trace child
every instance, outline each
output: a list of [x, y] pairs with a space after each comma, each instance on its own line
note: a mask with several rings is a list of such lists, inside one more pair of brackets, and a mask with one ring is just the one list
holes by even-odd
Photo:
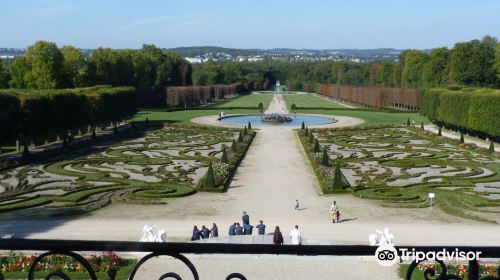
[[340, 223], [340, 211], [337, 210], [336, 213], [336, 222], [339, 223]]

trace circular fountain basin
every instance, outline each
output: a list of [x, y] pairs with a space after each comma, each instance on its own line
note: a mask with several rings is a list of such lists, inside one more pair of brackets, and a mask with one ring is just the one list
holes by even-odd
[[218, 119], [221, 123], [238, 125], [245, 126], [250, 122], [252, 126], [301, 126], [303, 121], [306, 126], [321, 125], [335, 123], [338, 121], [332, 117], [317, 116], [313, 115], [288, 114], [284, 115], [289, 117], [293, 120], [290, 122], [284, 122], [280, 123], [276, 122], [268, 122], [262, 121], [262, 117], [267, 115], [256, 114], [254, 115], [243, 115], [227, 116]]

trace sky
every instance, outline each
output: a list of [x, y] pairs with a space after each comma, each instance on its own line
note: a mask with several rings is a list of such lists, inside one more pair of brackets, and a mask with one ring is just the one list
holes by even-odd
[[154, 44], [159, 47], [166, 48], [185, 46], [217, 46], [233, 48], [291, 48], [336, 49], [344, 48], [367, 49], [371, 48], [424, 49], [446, 46], [451, 48], [455, 42], [479, 39], [488, 34], [500, 38], [500, 0], [293, 0], [140, 0], [0, 0], [0, 47], [24, 48], [39, 40], [56, 42], [59, 46], [72, 45], [82, 48], [110, 47], [115, 48], [140, 48], [143, 43]]

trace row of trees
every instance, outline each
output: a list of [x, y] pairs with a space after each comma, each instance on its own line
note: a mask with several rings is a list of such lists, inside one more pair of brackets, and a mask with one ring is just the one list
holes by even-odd
[[135, 87], [122, 87], [98, 86], [97, 87], [59, 90], [39, 90], [23, 91], [9, 90], [0, 92], [0, 138], [9, 139], [20, 137], [26, 142], [37, 139], [50, 138], [56, 135], [64, 137], [71, 131], [89, 127], [94, 128], [100, 125], [121, 120], [135, 113], [138, 105], [138, 95]]
[[193, 83], [199, 85], [245, 83], [249, 84], [258, 83], [271, 86], [275, 84], [276, 80], [292, 82], [293, 89], [301, 89], [304, 83], [320, 83], [327, 84], [410, 88], [441, 87], [452, 85], [457, 85], [481, 87], [500, 87], [500, 45], [495, 37], [486, 36], [481, 40], [475, 40], [457, 43], [452, 49], [445, 48], [436, 48], [429, 51], [413, 50], [407, 50], [402, 53], [398, 62], [381, 61], [372, 63], [358, 63], [346, 61], [333, 61], [313, 62], [301, 61], [297, 62], [277, 61], [249, 62], [217, 62], [210, 61], [200, 65], [195, 65], [193, 69]]
[[64, 46], [59, 49], [55, 43], [43, 41], [38, 41], [32, 46], [28, 47], [26, 56], [16, 57], [6, 68], [0, 64], [0, 87], [5, 88], [9, 87], [19, 89], [53, 89], [82, 87], [98, 85], [133, 86], [140, 88], [155, 86], [167, 86], [190, 85], [192, 70], [190, 63], [181, 58], [179, 54], [172, 52], [165, 52], [153, 45], [144, 45], [140, 50], [100, 48], [93, 51], [87, 59], [80, 50], [72, 46]]
[[488, 89], [466, 88], [449, 89], [437, 88], [426, 89], [421, 92], [420, 103], [420, 113], [437, 123], [453, 129], [458, 129], [465, 133], [478, 136], [484, 138], [488, 137], [496, 140], [500, 140], [500, 105], [500, 90]]

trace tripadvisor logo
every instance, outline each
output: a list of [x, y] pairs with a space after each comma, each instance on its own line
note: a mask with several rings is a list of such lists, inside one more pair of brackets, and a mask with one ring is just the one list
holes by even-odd
[[461, 251], [457, 248], [454, 250], [449, 251], [445, 249], [438, 251], [418, 251], [414, 249], [409, 250], [408, 248], [399, 248], [399, 255], [398, 253], [398, 249], [391, 245], [383, 244], [378, 247], [375, 253], [375, 257], [376, 261], [379, 265], [388, 267], [393, 265], [399, 260], [398, 255], [400, 256], [402, 261], [410, 261], [414, 260], [418, 263], [425, 260], [454, 261], [464, 261], [479, 260], [482, 251]]
[[385, 267], [391, 266], [397, 262], [398, 260], [398, 253], [395, 247], [391, 245], [387, 245], [383, 244], [385, 245], [380, 245], [377, 249], [375, 253], [375, 258], [377, 263], [382, 266], [387, 266]]

